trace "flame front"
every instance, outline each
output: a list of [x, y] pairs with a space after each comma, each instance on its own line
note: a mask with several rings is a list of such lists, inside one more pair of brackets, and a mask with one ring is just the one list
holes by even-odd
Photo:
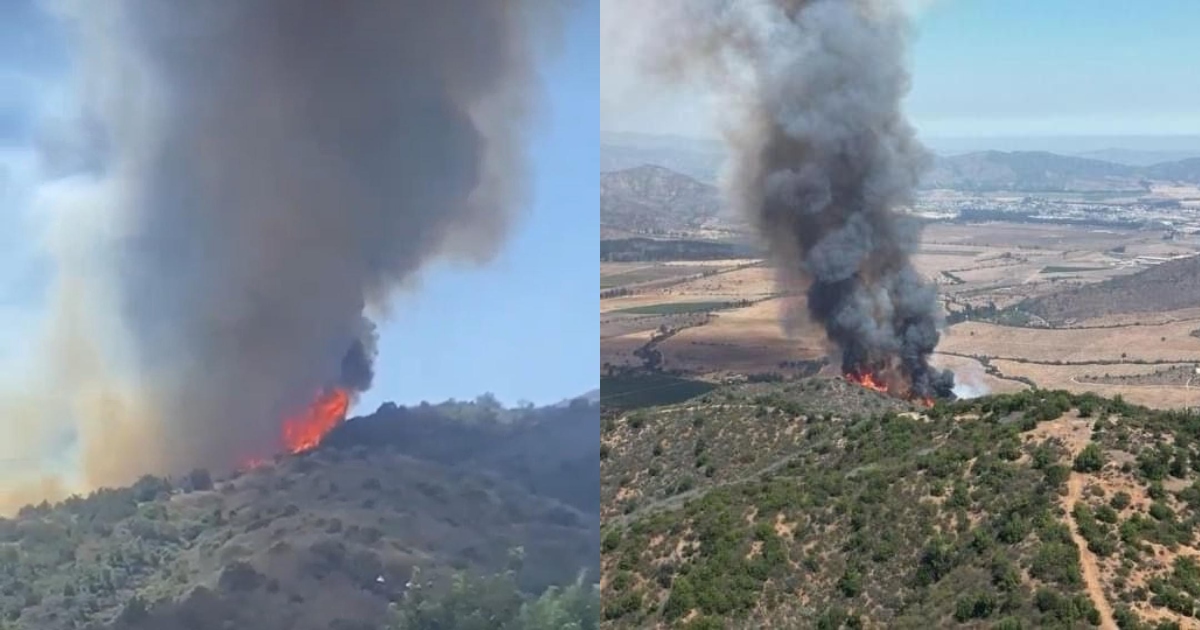
[[321, 393], [307, 409], [293, 417], [285, 420], [283, 428], [283, 443], [288, 452], [295, 454], [315, 448], [330, 431], [345, 418], [350, 404], [350, 394], [342, 388], [333, 388]]
[[887, 386], [882, 379], [878, 379], [870, 372], [852, 372], [845, 375], [846, 379], [861, 386], [881, 393], [888, 394], [889, 390]]
[[897, 391], [890, 387], [885, 379], [870, 371], [864, 370], [862, 371], [851, 371], [843, 376], [847, 380], [868, 389], [888, 395], [906, 399], [920, 404], [928, 408], [932, 408], [936, 402], [930, 397], [917, 397], [909, 391]]

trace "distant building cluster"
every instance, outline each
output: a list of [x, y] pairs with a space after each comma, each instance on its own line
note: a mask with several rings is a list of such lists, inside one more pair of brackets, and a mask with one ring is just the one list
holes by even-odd
[[1142, 199], [1125, 202], [1112, 201], [1100, 202], [1056, 198], [1052, 196], [1031, 196], [998, 198], [985, 195], [946, 196], [926, 194], [920, 197], [911, 210], [913, 214], [927, 218], [944, 220], [957, 218], [1002, 220], [1008, 218], [1014, 220], [1139, 226], [1164, 230], [1164, 239], [1200, 234], [1200, 208], [1184, 205], [1176, 201], [1166, 201], [1155, 199]]
[[1131, 261], [1135, 264], [1143, 266], [1151, 266], [1174, 260], [1191, 257], [1195, 254], [1178, 254], [1180, 255], [1164, 256], [1158, 256], [1142, 255], [1134, 257]]

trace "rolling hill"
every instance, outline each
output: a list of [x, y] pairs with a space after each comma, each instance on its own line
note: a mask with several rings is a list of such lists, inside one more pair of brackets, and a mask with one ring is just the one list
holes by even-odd
[[694, 232], [710, 227], [717, 227], [720, 222], [722, 203], [716, 188], [662, 166], [643, 165], [629, 169], [600, 174], [600, 216], [602, 237], [648, 235], [677, 235]]
[[[377, 413], [343, 422], [316, 451], [283, 457], [241, 474], [214, 480], [204, 470], [176, 479], [145, 477], [132, 487], [104, 490], [55, 505], [28, 506], [12, 519], [0, 519], [0, 627], [45, 630], [76, 628], [132, 630], [253, 628], [267, 630], [382, 630], [415, 593], [457, 593], [453, 575], [511, 575], [513, 593], [539, 594], [549, 587], [572, 584], [582, 573], [585, 586], [597, 579], [598, 500], [597, 443], [598, 406], [582, 398], [568, 405], [533, 409], [504, 409], [488, 401], [405, 407], [385, 405]], [[492, 587], [470, 606], [497, 602], [502, 592]]]
[[1193, 183], [1200, 182], [1200, 156], [1186, 159], [1155, 164], [1145, 168], [1143, 172], [1148, 178], [1162, 180], [1180, 181]]
[[1015, 306], [1015, 310], [1036, 316], [1053, 325], [1060, 325], [1069, 321], [1123, 314], [1150, 313], [1200, 307], [1200, 255], [1161, 263], [1134, 274], [1118, 276], [1101, 282], [1075, 287], [1047, 295], [1025, 300]]
[[1035, 192], [1068, 190], [1075, 191], [1098, 190], [1137, 190], [1143, 188], [1142, 178], [1146, 176], [1143, 170], [1136, 167], [1080, 157], [1065, 156], [1046, 152], [1014, 152], [986, 151], [936, 159], [933, 167], [922, 180], [922, 187], [975, 191], [1005, 190]]
[[1200, 472], [1200, 414], [1150, 411], [1115, 400], [1040, 390], [961, 401], [922, 411], [837, 379], [811, 379], [773, 384], [725, 387], [668, 406], [606, 412], [602, 435], [602, 628], [1084, 628], [1111, 624], [1123, 629], [1194, 628], [1200, 609]]

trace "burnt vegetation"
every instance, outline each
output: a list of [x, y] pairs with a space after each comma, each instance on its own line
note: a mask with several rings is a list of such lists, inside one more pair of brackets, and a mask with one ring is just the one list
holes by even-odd
[[173, 479], [146, 476], [130, 487], [103, 490], [53, 505], [28, 506], [13, 518], [0, 519], [0, 628], [52, 630], [73, 628], [146, 630], [162, 628], [369, 629], [425, 627], [435, 617], [446, 628], [466, 628], [469, 620], [484, 615], [498, 628], [559, 628], [569, 621], [593, 628], [598, 611], [597, 406], [582, 399], [556, 407], [506, 409], [487, 396], [474, 401], [403, 407], [385, 405], [377, 413], [343, 423], [315, 452], [279, 458], [261, 467], [223, 479], [200, 469]]
[[[717, 389], [682, 403], [603, 414], [601, 471], [602, 505], [603, 627], [632, 628], [660, 624], [683, 628], [826, 628], [895, 627], [1080, 628], [1101, 623], [1100, 603], [1086, 591], [1082, 553], [1098, 562], [1105, 600], [1120, 629], [1189, 628], [1200, 611], [1200, 572], [1193, 558], [1200, 507], [1200, 414], [1149, 410], [1114, 399], [1042, 389], [939, 404], [924, 411], [837, 380], [810, 380]], [[1067, 423], [1091, 437], [1074, 451], [1049, 429]], [[1083, 496], [1068, 504], [1068, 479], [1082, 479]], [[1073, 540], [1073, 527], [1086, 542], [1083, 550]]]

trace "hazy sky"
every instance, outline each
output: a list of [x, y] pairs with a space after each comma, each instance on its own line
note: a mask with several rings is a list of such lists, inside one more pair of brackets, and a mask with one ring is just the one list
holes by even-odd
[[[441, 266], [429, 269], [417, 290], [400, 297], [391, 320], [383, 324], [375, 385], [359, 406], [369, 411], [385, 399], [406, 403], [471, 398], [490, 391], [509, 404], [524, 399], [546, 404], [598, 387], [598, 359], [595, 276], [598, 257], [598, 30], [598, 0], [585, 0], [572, 15], [557, 58], [547, 60], [542, 71], [550, 100], [533, 145], [535, 199], [501, 255], [487, 268]], [[0, 231], [0, 356], [8, 369], [20, 369], [20, 352], [36, 328], [42, 292], [52, 272], [38, 259], [38, 234], [28, 199], [38, 178], [34, 141], [56, 113], [55, 103], [66, 96], [67, 50], [54, 22], [39, 11], [34, 0], [0, 3], [0, 217], [8, 228]]]
[[[1189, 0], [1086, 0], [935, 0], [918, 12], [912, 54], [913, 90], [906, 104], [911, 117], [923, 136], [1120, 135], [1200, 135], [1200, 81], [1195, 80], [1200, 58], [1195, 26], [1200, 23], [1200, 2]], [[653, 97], [653, 91], [635, 83], [627, 60], [612, 54], [613, 37], [606, 31], [603, 65], [603, 127], [608, 130], [704, 135], [711, 126], [710, 113], [701, 94]], [[620, 16], [628, 31], [630, 16]], [[607, 28], [613, 16], [604, 15]]]

